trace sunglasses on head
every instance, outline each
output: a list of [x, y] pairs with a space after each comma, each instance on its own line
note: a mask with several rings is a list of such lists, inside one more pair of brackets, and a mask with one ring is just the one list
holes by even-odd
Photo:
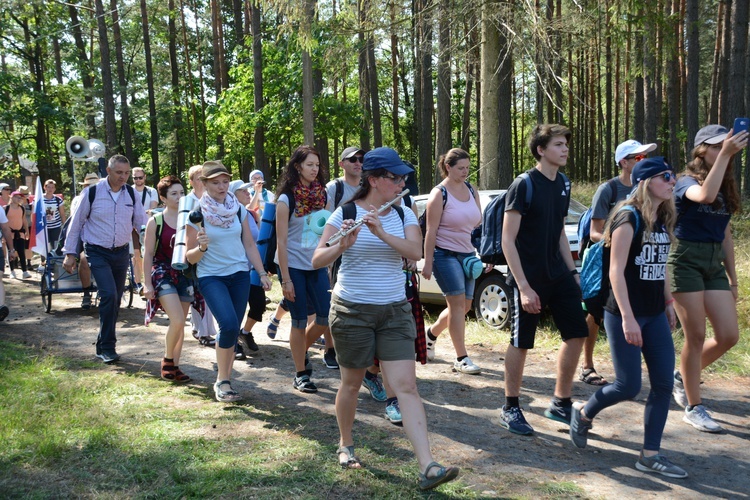
[[351, 163], [357, 163], [355, 162], [363, 163], [364, 157], [362, 156], [353, 156], [346, 159]]

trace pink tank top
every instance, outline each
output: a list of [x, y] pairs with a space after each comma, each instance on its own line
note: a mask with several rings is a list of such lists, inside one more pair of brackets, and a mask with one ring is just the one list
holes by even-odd
[[438, 228], [436, 238], [436, 246], [451, 251], [463, 253], [472, 253], [476, 251], [471, 243], [471, 231], [481, 222], [481, 214], [478, 208], [474, 197], [470, 196], [468, 201], [463, 202], [455, 198], [446, 189], [447, 195], [447, 199]]

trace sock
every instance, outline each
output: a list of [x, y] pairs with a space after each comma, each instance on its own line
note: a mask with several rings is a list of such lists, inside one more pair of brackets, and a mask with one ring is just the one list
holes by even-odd
[[168, 358], [164, 357], [164, 361], [169, 363], [173, 363], [173, 359], [172, 358]]
[[296, 372], [296, 377], [299, 378], [303, 376], [308, 375], [307, 371], [303, 370], [304, 371], [300, 371]]
[[570, 397], [564, 398], [560, 398], [556, 396], [553, 396], [552, 401], [552, 402], [555, 406], [562, 407], [568, 407], [572, 405], [572, 401]]
[[280, 320], [279, 320], [274, 317], [271, 320], [271, 322], [277, 326], [281, 325], [280, 324]]
[[464, 361], [462, 360], [468, 357], [467, 355], [463, 355], [465, 356], [461, 356], [456, 358], [458, 362]]
[[386, 406], [390, 406], [392, 404], [397, 401], [397, 397], [389, 397], [391, 398], [387, 398], [386, 402]]
[[519, 397], [507, 397], [506, 395], [506, 407], [511, 408], [509, 407], [513, 407], [520, 408]]
[[427, 333], [428, 338], [433, 341], [436, 341], [437, 339], [437, 337], [433, 336], [431, 332], [431, 329], [428, 329], [426, 333]]
[[240, 334], [244, 335], [248, 335], [250, 332], [247, 331], [243, 328], [241, 328]]
[[335, 349], [333, 348], [328, 348], [326, 351], [327, 354], [331, 355], [335, 355]]
[[365, 373], [365, 378], [367, 378], [369, 380], [373, 380], [377, 379], [377, 375], [370, 372], [366, 370]]

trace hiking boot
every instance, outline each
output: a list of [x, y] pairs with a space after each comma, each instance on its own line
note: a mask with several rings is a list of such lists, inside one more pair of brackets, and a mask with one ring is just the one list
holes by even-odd
[[685, 470], [674, 464], [664, 456], [659, 454], [650, 457], [646, 457], [641, 453], [639, 460], [635, 464], [635, 468], [640, 471], [658, 473], [671, 478], [685, 478], [689, 475]]
[[334, 348], [330, 348], [325, 351], [324, 357], [324, 363], [327, 368], [332, 369], [339, 369], [339, 365], [336, 359], [336, 354]]
[[683, 416], [683, 421], [690, 424], [695, 428], [703, 432], [714, 433], [719, 433], [723, 431], [722, 427], [712, 419], [704, 405], [695, 405], [692, 410], [688, 411], [687, 407]]
[[428, 328], [425, 332], [426, 355], [428, 361], [433, 361], [435, 357], [435, 352], [434, 348], [435, 346], [436, 340], [431, 340], [428, 334], [432, 331]]
[[397, 399], [395, 401], [385, 407], [385, 418], [395, 425], [402, 425], [402, 417]]
[[522, 410], [518, 407], [508, 407], [504, 405], [501, 409], [500, 425], [513, 433], [521, 435], [530, 435], [534, 432], [533, 428], [529, 425], [524, 416]]
[[377, 401], [383, 402], [387, 400], [387, 397], [385, 389], [379, 378], [376, 376], [372, 378], [368, 378], [365, 374], [362, 383], [370, 392], [372, 398]]
[[545, 417], [558, 422], [570, 425], [571, 418], [572, 412], [572, 406], [560, 406], [553, 402], [544, 412]]
[[684, 387], [680, 372], [676, 369], [674, 372], [674, 377], [673, 396], [675, 401], [680, 407], [684, 408], [689, 404]]
[[81, 304], [81, 308], [85, 310], [89, 310], [91, 308], [92, 304], [92, 298], [90, 294], [84, 294]]
[[465, 357], [462, 361], [455, 361], [453, 364], [453, 371], [456, 372], [470, 374], [477, 374], [481, 373], [481, 368], [472, 362], [469, 357]]
[[235, 345], [235, 360], [245, 360], [248, 358], [247, 357], [242, 346], [239, 343]]
[[582, 411], [585, 405], [581, 402], [577, 402], [572, 405], [572, 413], [570, 423], [570, 437], [574, 445], [578, 448], [585, 448], [587, 444], [587, 438], [589, 430], [592, 428], [592, 421], [582, 418]]
[[258, 352], [259, 348], [257, 344], [254, 340], [252, 332], [246, 332], [242, 329], [237, 340], [245, 347], [251, 351]]
[[294, 378], [293, 385], [294, 389], [304, 393], [316, 393], [318, 389], [316, 385], [311, 381], [308, 375], [302, 375], [304, 376]]

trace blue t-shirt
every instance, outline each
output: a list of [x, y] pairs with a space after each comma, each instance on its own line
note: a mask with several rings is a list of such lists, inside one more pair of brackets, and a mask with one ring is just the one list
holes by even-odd
[[681, 240], [696, 242], [714, 242], [719, 243], [723, 242], [726, 228], [729, 223], [731, 215], [727, 209], [721, 193], [716, 196], [721, 203], [719, 208], [714, 208], [709, 204], [700, 204], [689, 199], [685, 196], [687, 189], [700, 183], [693, 177], [686, 175], [679, 178], [676, 183], [674, 189], [676, 208], [678, 215], [675, 228], [675, 237]]

